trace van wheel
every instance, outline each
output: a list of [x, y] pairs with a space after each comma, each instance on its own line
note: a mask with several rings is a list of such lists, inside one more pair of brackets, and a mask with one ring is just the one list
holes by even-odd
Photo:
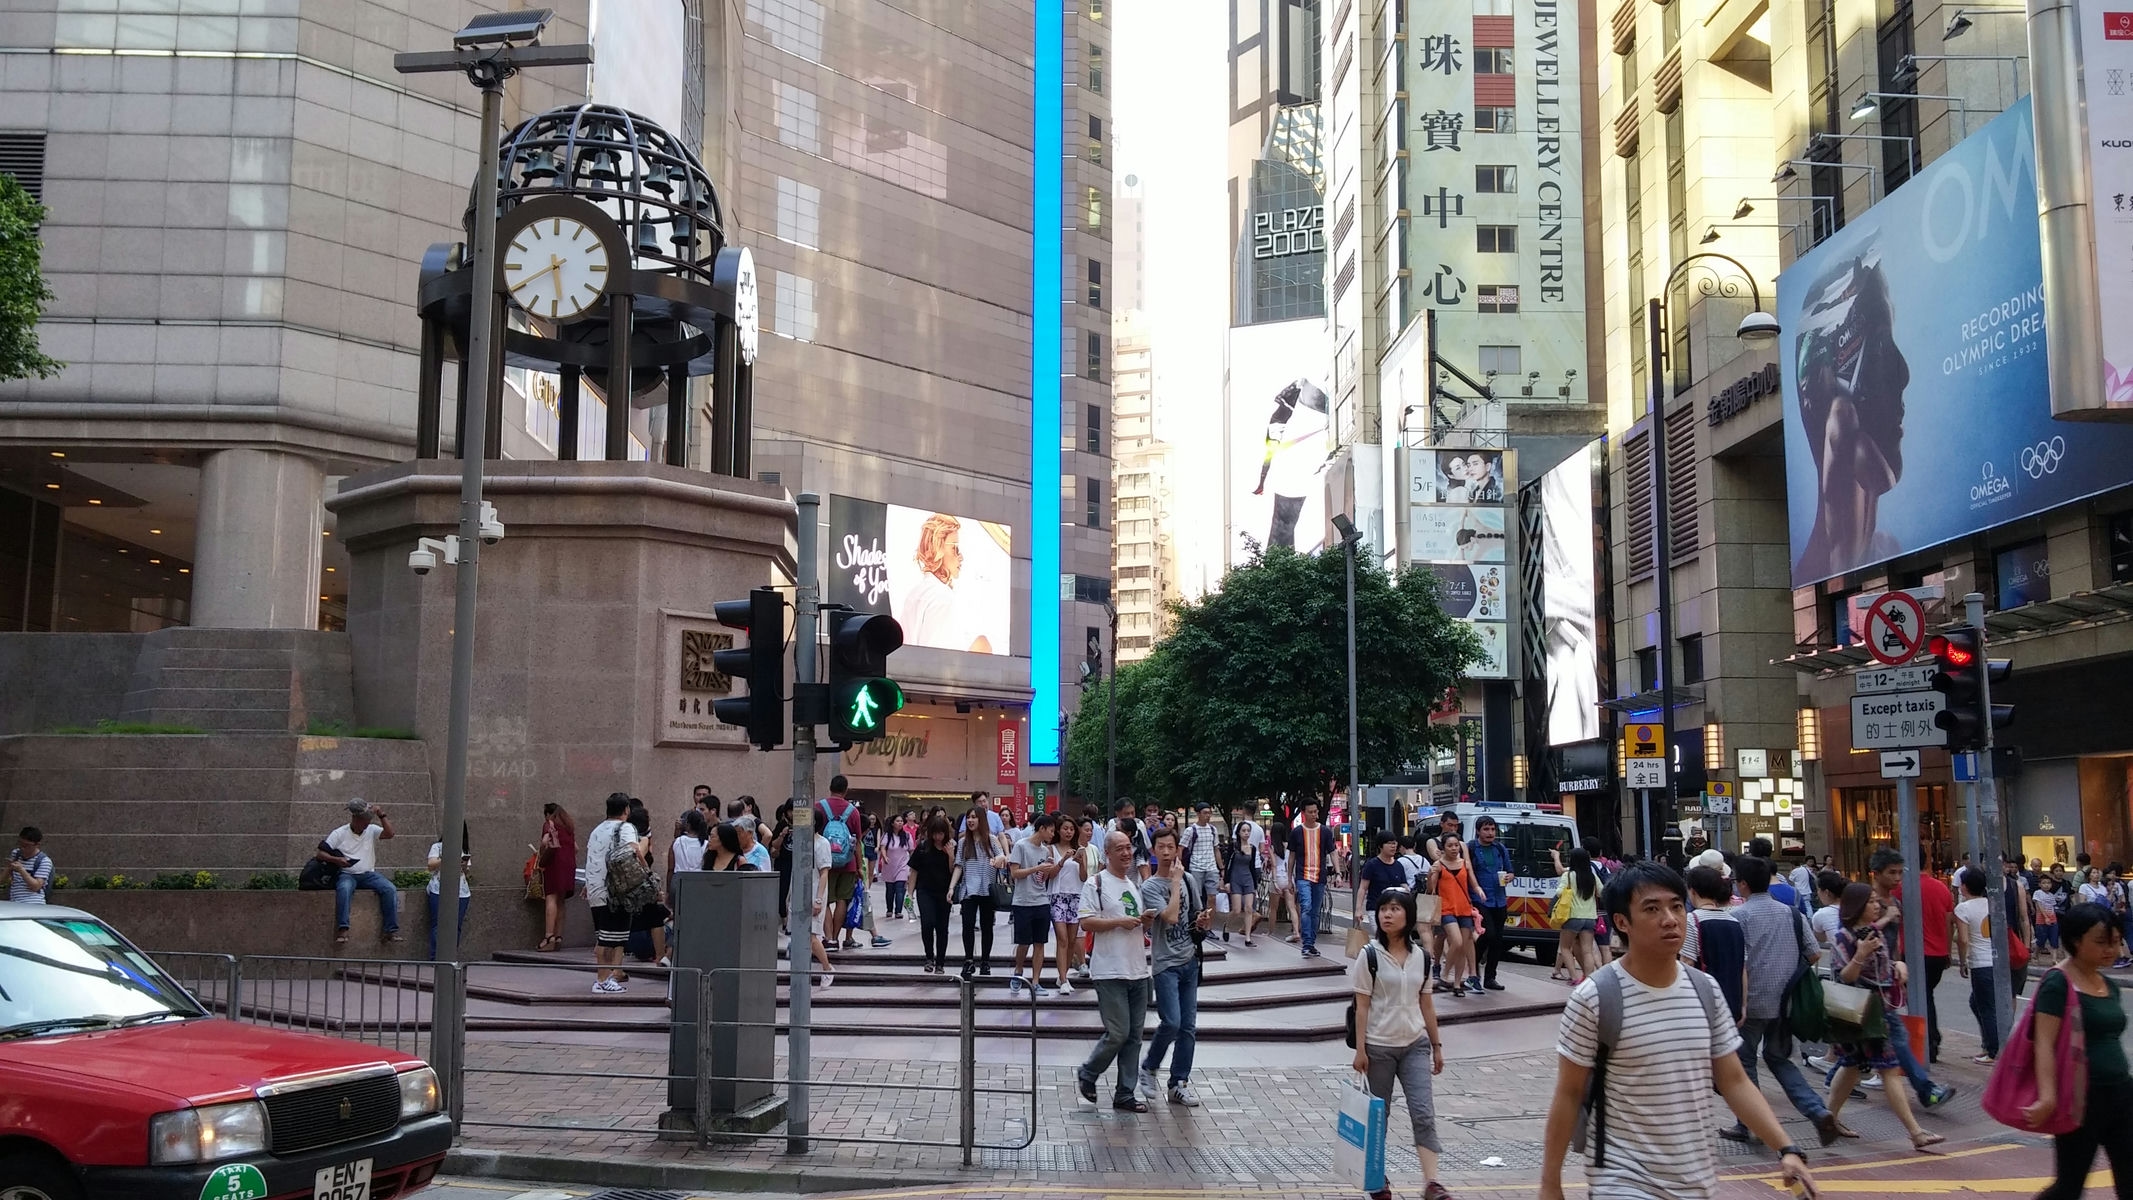
[[65, 1164], [49, 1155], [31, 1150], [0, 1154], [0, 1200], [80, 1200], [82, 1193], [78, 1182]]

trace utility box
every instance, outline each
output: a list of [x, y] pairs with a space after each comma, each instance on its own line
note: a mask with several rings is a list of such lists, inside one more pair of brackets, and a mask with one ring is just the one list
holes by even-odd
[[[704, 1129], [761, 1132], [783, 1120], [784, 1102], [770, 1081], [776, 1066], [778, 875], [754, 871], [676, 872], [668, 890], [676, 927], [670, 950], [675, 970], [670, 987], [671, 1012], [669, 1110], [662, 1126], [679, 1131], [697, 1129], [695, 1074], [700, 1060], [711, 1072], [711, 1110], [701, 1116]], [[711, 1043], [708, 1054], [698, 1057], [698, 986], [712, 989]], [[696, 968], [702, 976], [690, 975], [681, 968]]]

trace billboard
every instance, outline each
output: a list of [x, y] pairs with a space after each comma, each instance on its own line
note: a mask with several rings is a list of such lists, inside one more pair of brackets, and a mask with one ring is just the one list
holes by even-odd
[[1516, 602], [1513, 585], [1516, 557], [1509, 546], [1507, 496], [1516, 494], [1516, 456], [1505, 450], [1418, 448], [1407, 451], [1408, 532], [1406, 554], [1413, 569], [1428, 569], [1440, 583], [1440, 602], [1446, 614], [1467, 624], [1481, 640], [1485, 657], [1466, 673], [1473, 678], [1510, 678]]
[[1247, 561], [1255, 547], [1284, 546], [1308, 554], [1324, 546], [1326, 523], [1326, 471], [1331, 450], [1329, 399], [1325, 385], [1330, 358], [1323, 319], [1311, 319], [1231, 329], [1227, 381], [1230, 454], [1228, 513], [1231, 564]]
[[904, 629], [905, 645], [1000, 655], [1011, 653], [1012, 586], [1012, 533], [1007, 525], [922, 509], [833, 495], [830, 501], [831, 542], [825, 600], [858, 610], [893, 615]]
[[[2127, 138], [2128, 121], [2133, 119], [2133, 101], [2127, 97], [2126, 79], [2133, 70], [2133, 11], [2120, 0], [2081, 0], [2073, 7], [2079, 23], [2081, 96], [2091, 189], [2088, 200], [2094, 226], [2093, 249], [2100, 314], [2123, 314], [2133, 310], [2133, 211], [2133, 141]], [[2121, 319], [2100, 320], [2102, 364], [2081, 364], [2084, 372], [2102, 371], [2102, 411], [2085, 404], [2070, 406], [2062, 396], [2061, 411], [2071, 408], [2082, 415], [2133, 411], [2133, 324]]]
[[1802, 587], [2068, 503], [2133, 479], [2133, 428], [2056, 422], [2051, 416], [2044, 337], [2043, 290], [2030, 101], [2026, 97], [1794, 264], [1777, 281], [1793, 586]]
[[1592, 478], [1599, 442], [1570, 457], [1543, 476], [1539, 486], [1542, 511], [1542, 641], [1546, 658], [1546, 717], [1549, 745], [1557, 746], [1599, 738], [1599, 673], [1596, 615], [1595, 527]]

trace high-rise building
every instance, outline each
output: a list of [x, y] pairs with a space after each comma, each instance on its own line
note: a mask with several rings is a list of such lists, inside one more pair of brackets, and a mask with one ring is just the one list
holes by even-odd
[[[720, 192], [728, 241], [756, 253], [764, 344], [754, 373], [754, 473], [823, 498], [825, 580], [849, 535], [905, 544], [932, 518], [961, 542], [959, 559], [931, 558], [957, 596], [952, 623], [910, 639], [894, 664], [913, 700], [906, 727], [956, 731], [955, 745], [986, 748], [997, 725], [1019, 725], [1039, 780], [1075, 695], [1060, 679], [1103, 616], [1110, 589], [1110, 172], [1104, 0], [1030, 6], [986, 0], [938, 13], [881, 0], [611, 3], [561, 0], [545, 40], [594, 42], [595, 68], [527, 71], [510, 85], [506, 122], [586, 99], [642, 111], [694, 149]], [[32, 0], [9, 14], [14, 43], [0, 59], [0, 168], [32, 181], [48, 207], [44, 264], [57, 295], [40, 330], [46, 350], [69, 365], [59, 377], [0, 386], [0, 629], [127, 632], [179, 624], [334, 629], [350, 572], [320, 503], [341, 477], [411, 457], [416, 423], [416, 285], [426, 247], [459, 241], [476, 163], [478, 97], [459, 76], [394, 74], [393, 53], [451, 46], [450, 17], [413, 12], [379, 25], [349, 7], [271, 0], [240, 19], [131, 0], [87, 12], [59, 0]], [[513, 368], [503, 383], [505, 457], [558, 455], [554, 380]], [[970, 772], [879, 755], [852, 772], [863, 788], [894, 794]], [[631, 410], [629, 456], [664, 455], [663, 407]], [[597, 390], [582, 428], [602, 429]]]
[[1114, 327], [1113, 459], [1117, 517], [1113, 538], [1113, 593], [1118, 612], [1117, 659], [1122, 664], [1146, 658], [1168, 630], [1165, 605], [1179, 596], [1172, 493], [1172, 448], [1156, 435], [1156, 392], [1152, 345], [1136, 313], [1128, 313]]

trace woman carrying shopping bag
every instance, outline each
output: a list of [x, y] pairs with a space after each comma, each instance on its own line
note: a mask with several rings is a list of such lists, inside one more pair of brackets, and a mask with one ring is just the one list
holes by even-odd
[[[2021, 1112], [2030, 1129], [2058, 1128], [2067, 1122], [2055, 1121], [2063, 1093], [2086, 1098], [2079, 1124], [2054, 1135], [2055, 1179], [2037, 1200], [2073, 1200], [2081, 1196], [2099, 1147], [2108, 1158], [2119, 1196], [2133, 1194], [2133, 1078], [2122, 1042], [2127, 1022], [2119, 984], [2101, 973], [2121, 956], [2124, 944], [2114, 912], [2085, 902], [2060, 915], [2061, 940], [2068, 957], [2041, 980], [2032, 1004], [2033, 1067], [2037, 1098]], [[2063, 1056], [2058, 1052], [2070, 1005], [2074, 1012], [2083, 1053]], [[2086, 1071], [2085, 1087], [2065, 1088], [2058, 1074], [2062, 1058], [2071, 1059], [2070, 1068]], [[2018, 1028], [2009, 1059], [2024, 1033]], [[2003, 1057], [2000, 1071], [2016, 1065]]]
[[[1901, 1012], [1905, 997], [1905, 965], [1891, 960], [1890, 950], [1877, 923], [1883, 909], [1868, 883], [1848, 883], [1839, 904], [1840, 928], [1833, 941], [1834, 979], [1823, 988], [1830, 1017], [1841, 1026], [1832, 1032], [1832, 1049], [1839, 1067], [1830, 1086], [1829, 1109], [1841, 1136], [1858, 1137], [1838, 1119], [1863, 1071], [1873, 1071], [1881, 1078], [1883, 1099], [1908, 1132], [1913, 1149], [1922, 1150], [1947, 1139], [1922, 1127], [1913, 1113], [1897, 1055], [1889, 1045], [1888, 1014]], [[1853, 996], [1864, 989], [1865, 997]]]
[[[1438, 1180], [1440, 1142], [1436, 1133], [1431, 1078], [1444, 1070], [1445, 1058], [1429, 987], [1429, 968], [1420, 944], [1415, 893], [1404, 887], [1386, 889], [1379, 898], [1375, 936], [1351, 965], [1349, 976], [1354, 996], [1355, 1070], [1366, 1075], [1372, 1095], [1389, 1102], [1395, 1079], [1400, 1083], [1410, 1115], [1416, 1151], [1425, 1182], [1424, 1200], [1449, 1200], [1449, 1193]], [[1389, 1186], [1371, 1193], [1372, 1200], [1392, 1200]]]

